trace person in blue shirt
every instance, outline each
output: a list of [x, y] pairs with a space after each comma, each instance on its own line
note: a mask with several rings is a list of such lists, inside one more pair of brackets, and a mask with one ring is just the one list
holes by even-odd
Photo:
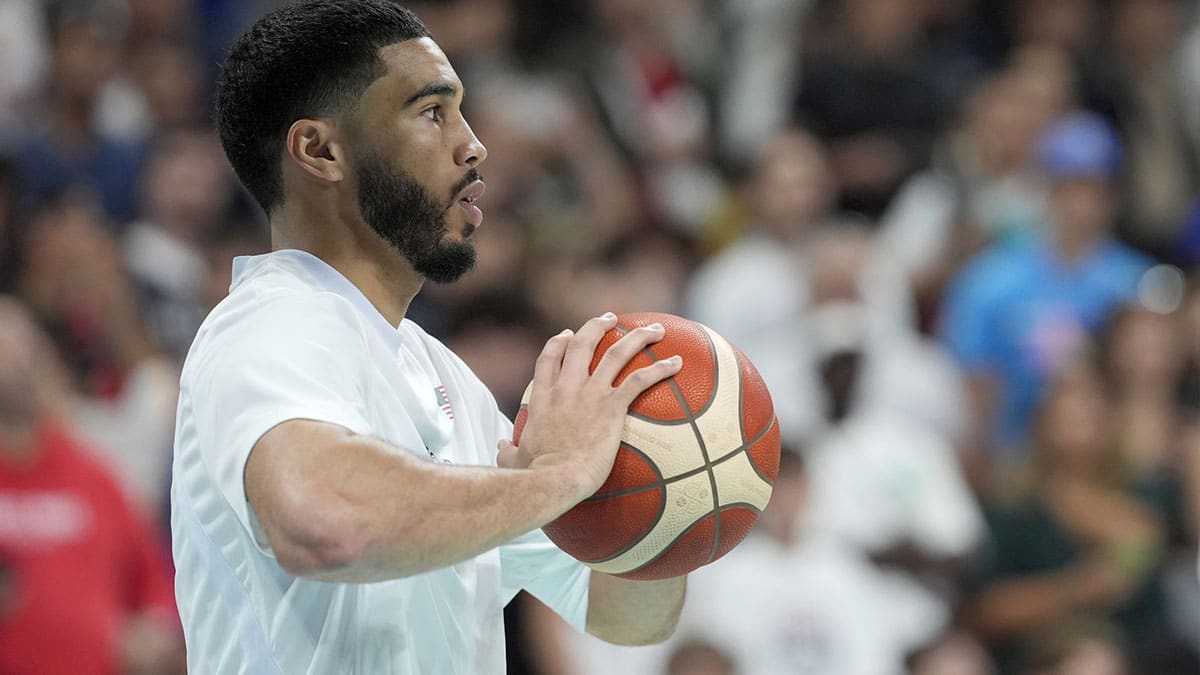
[[1110, 232], [1119, 208], [1116, 181], [1121, 167], [1122, 147], [1111, 127], [1098, 116], [1088, 113], [1072, 113], [1055, 122], [1040, 141], [1037, 158], [1047, 180], [1050, 221], [1040, 234], [998, 242], [967, 264], [946, 292], [940, 335], [967, 373], [981, 428], [981, 440], [1001, 457], [1011, 457], [1022, 447], [1029, 424], [1049, 377], [1081, 349], [1120, 304], [1134, 297], [1142, 274], [1153, 264], [1150, 259], [1113, 239]]

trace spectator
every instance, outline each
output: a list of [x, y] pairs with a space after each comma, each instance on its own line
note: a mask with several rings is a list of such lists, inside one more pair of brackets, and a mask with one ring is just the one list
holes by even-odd
[[98, 197], [107, 215], [117, 223], [129, 222], [136, 212], [136, 184], [144, 149], [139, 145], [104, 131], [101, 99], [106, 87], [117, 73], [119, 33], [112, 21], [89, 13], [86, 7], [72, 6], [58, 13], [52, 32], [50, 74], [43, 110], [37, 111], [35, 120], [14, 144], [12, 156], [17, 159], [22, 180], [23, 213], [27, 214], [65, 192], [86, 191]]
[[1126, 464], [1140, 476], [1164, 476], [1172, 472], [1178, 457], [1176, 453], [1181, 423], [1177, 388], [1184, 367], [1186, 334], [1178, 330], [1176, 316], [1150, 310], [1138, 304], [1130, 304], [1123, 307], [1114, 314], [1101, 337], [1101, 352], [1099, 356], [1106, 377], [1108, 390], [1112, 392], [1118, 447]]
[[1084, 364], [1063, 372], [1048, 393], [1039, 416], [1028, 472], [1018, 489], [988, 501], [987, 509], [991, 538], [980, 592], [967, 603], [967, 623], [992, 645], [1005, 673], [1015, 672], [1020, 642], [1081, 612], [1096, 613], [1115, 620], [1139, 654], [1160, 651], [1172, 643], [1158, 574], [1165, 527], [1153, 505], [1140, 498], [1138, 476], [1128, 474], [1115, 449], [1110, 403], [1095, 372]]
[[594, 0], [588, 3], [594, 23], [593, 30], [572, 40], [563, 60], [586, 85], [619, 147], [635, 165], [650, 215], [656, 222], [692, 235], [699, 234], [716, 219], [727, 198], [725, 185], [715, 166], [711, 104], [708, 92], [717, 45], [707, 3], [689, 0], [646, 3], [641, 0]]
[[537, 246], [591, 254], [613, 238], [638, 227], [642, 221], [634, 177], [583, 98], [575, 94], [559, 79], [531, 74], [512, 74], [495, 78], [479, 88], [472, 120], [478, 135], [497, 150], [492, 153], [498, 161], [487, 168], [489, 220], [494, 210], [524, 226]]
[[193, 53], [178, 44], [164, 42], [144, 47], [130, 58], [130, 74], [140, 93], [145, 116], [139, 134], [146, 139], [204, 126], [208, 117], [202, 67]]
[[1028, 664], [1023, 672], [1027, 675], [1071, 675], [1075, 674], [1100, 675], [1125, 675], [1129, 670], [1124, 643], [1117, 628], [1101, 620], [1083, 618], [1065, 622], [1033, 640], [1029, 648]]
[[68, 675], [131, 673], [163, 674], [184, 672], [183, 647], [166, 560], [151, 532], [126, 501], [116, 480], [82, 448], [67, 425], [47, 414], [45, 403], [52, 394], [39, 378], [52, 369], [49, 349], [27, 312], [12, 298], [0, 298], [0, 514], [0, 558], [6, 568], [5, 599], [0, 608], [0, 671], [13, 674]]
[[924, 318], [933, 316], [948, 278], [969, 258], [994, 241], [1013, 234], [1026, 235], [1046, 228], [1046, 188], [1034, 162], [1038, 139], [1050, 123], [1064, 112], [1064, 103], [1072, 97], [1072, 70], [1064, 52], [1053, 47], [1020, 47], [1006, 68], [980, 81], [965, 100], [961, 122], [934, 145], [931, 169], [920, 172], [907, 181], [883, 217], [882, 236], [899, 258], [912, 280]]
[[538, 640], [556, 645], [551, 651], [566, 659], [542, 671], [559, 675], [583, 675], [620, 672], [624, 675], [652, 675], [664, 671], [675, 647], [697, 639], [730, 656], [739, 673], [759, 675], [900, 675], [907, 653], [927, 639], [930, 625], [936, 634], [947, 617], [940, 607], [921, 594], [900, 597], [891, 579], [881, 574], [860, 552], [807, 526], [804, 517], [808, 494], [808, 482], [802, 455], [785, 448], [771, 501], [749, 537], [718, 562], [691, 573], [688, 598], [675, 637], [662, 645], [635, 649], [610, 646], [570, 630], [565, 624], [543, 609], [535, 628]]
[[1150, 267], [1150, 260], [1111, 239], [1110, 231], [1119, 206], [1113, 188], [1120, 162], [1120, 146], [1109, 126], [1094, 115], [1073, 114], [1057, 122], [1044, 136], [1039, 147], [1039, 163], [1049, 180], [1051, 222], [1045, 234], [995, 244], [968, 264], [947, 290], [941, 329], [943, 339], [968, 373], [981, 445], [994, 448], [1001, 465], [1016, 455], [1046, 381], [1102, 326], [1121, 303], [1132, 297], [1142, 273]]
[[815, 2], [811, 0], [749, 0], [720, 3], [716, 22], [728, 28], [723, 32], [724, 64], [716, 73], [719, 79], [716, 95], [719, 151], [723, 160], [739, 168], [751, 165], [777, 132], [787, 125], [799, 82], [800, 55], [804, 23]]
[[[804, 353], [796, 323], [808, 304], [808, 283], [802, 249], [819, 223], [829, 218], [836, 195], [823, 149], [812, 135], [796, 128], [779, 132], [765, 145], [753, 171], [744, 182], [742, 200], [748, 207], [749, 226], [745, 236], [717, 254], [692, 273], [686, 292], [686, 315], [713, 328], [742, 349], [758, 364], [773, 394], [775, 408], [791, 441], [799, 444], [821, 419], [814, 401], [818, 398], [810, 366], [800, 355]], [[772, 363], [770, 355], [778, 351], [778, 360]]]
[[141, 219], [127, 226], [123, 242], [124, 262], [137, 288], [140, 310], [157, 344], [178, 361], [182, 361], [207, 310], [201, 299], [208, 273], [205, 248], [228, 214], [234, 195], [233, 182], [217, 141], [211, 134], [199, 132], [177, 132], [159, 139], [152, 151], [143, 174]]
[[922, 13], [917, 0], [847, 0], [838, 4], [834, 33], [840, 38], [824, 51], [815, 50], [805, 56], [795, 113], [797, 121], [814, 130], [828, 145], [832, 168], [842, 189], [842, 207], [878, 218], [903, 180], [928, 162], [930, 144], [945, 119], [923, 52]]
[[1196, 109], [1187, 107], [1177, 80], [1186, 10], [1177, 0], [1118, 0], [1112, 6], [1110, 45], [1097, 65], [1098, 76], [1105, 79], [1103, 92], [1115, 115], [1128, 151], [1128, 166], [1123, 187], [1126, 216], [1121, 233], [1125, 239], [1162, 257], [1169, 256], [1191, 202], [1197, 197], [1197, 185], [1200, 180], [1200, 146], [1187, 136], [1184, 119], [1198, 115]]
[[124, 267], [118, 244], [93, 209], [84, 204], [64, 203], [45, 209], [32, 223], [19, 287], [23, 298], [54, 339], [71, 372], [78, 395], [70, 397], [70, 415], [84, 439], [106, 458], [140, 510], [156, 515], [164, 511], [178, 377], [177, 366], [158, 351], [138, 310], [136, 292]]

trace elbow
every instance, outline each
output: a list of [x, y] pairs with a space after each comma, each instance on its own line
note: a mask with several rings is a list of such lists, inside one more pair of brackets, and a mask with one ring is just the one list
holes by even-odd
[[325, 580], [330, 580], [349, 569], [361, 558], [360, 549], [352, 542], [338, 536], [302, 537], [293, 536], [279, 546], [272, 544], [278, 565], [291, 576]]
[[339, 514], [346, 509], [314, 495], [284, 495], [268, 519], [260, 519], [277, 562], [284, 571], [293, 576], [318, 579], [331, 579], [352, 568], [364, 558], [366, 547], [364, 539], [360, 535], [361, 530]]

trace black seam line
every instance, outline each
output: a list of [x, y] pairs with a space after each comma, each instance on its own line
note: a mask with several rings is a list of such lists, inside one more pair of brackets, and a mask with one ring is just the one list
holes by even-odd
[[[668, 503], [665, 495], [659, 500], [657, 513], [647, 528], [642, 531], [626, 546], [602, 558], [586, 561], [593, 563], [607, 562], [625, 554], [644, 540], [661, 519]], [[662, 475], [658, 468], [643, 451], [627, 443], [621, 443], [631, 451], [641, 455], [659, 478], [655, 483], [662, 483]], [[594, 501], [590, 498], [584, 502]]]
[[[708, 469], [704, 465], [666, 479], [660, 477], [657, 481], [639, 486], [602, 494], [595, 494], [583, 501], [600, 501], [632, 494], [651, 489], [665, 489], [669, 484], [691, 477]], [[774, 417], [772, 423], [752, 439], [748, 439], [744, 444], [715, 459], [710, 463], [714, 467], [744, 452], [748, 454], [749, 448], [767, 435], [775, 423]], [[625, 447], [646, 457], [646, 452], [627, 442], [621, 442]], [[772, 481], [759, 473], [760, 478], [772, 486]], [[754, 466], [753, 456], [749, 456], [750, 462]], [[656, 473], [658, 473], [658, 467], [654, 466]], [[759, 469], [754, 467], [757, 474]]]
[[[719, 510], [719, 499], [715, 477], [705, 442], [696, 422], [696, 415], [691, 410], [673, 375], [667, 382], [678, 402], [687, 422], [691, 427], [702, 454], [705, 464], [702, 468], [708, 472], [714, 514]], [[711, 395], [703, 408], [705, 410], [716, 397], [720, 384], [720, 364], [715, 345], [708, 331], [702, 331], [708, 344], [713, 366], [713, 383]], [[713, 560], [719, 547], [720, 537], [720, 518], [715, 518], [713, 539], [708, 562]], [[641, 351], [647, 354], [653, 363], [660, 359], [646, 346]], [[623, 337], [630, 331], [617, 324], [614, 329]], [[664, 494], [663, 504], [665, 509], [666, 494]]]
[[[713, 464], [709, 457], [706, 445], [696, 422], [697, 415], [691, 415], [692, 424], [706, 462], [712, 493], [714, 521], [714, 529], [712, 545], [709, 556], [705, 564], [716, 559], [721, 536], [720, 499], [718, 492]], [[709, 344], [712, 357], [714, 378], [710, 400], [704, 407], [705, 412], [717, 397], [721, 384], [721, 373], [720, 362], [715, 342], [709, 332], [705, 330], [704, 334]], [[739, 425], [742, 417], [740, 403], [741, 397], [742, 382], [740, 376], [740, 365], [737, 362], [735, 351], [735, 364], [738, 368], [739, 372], [735, 373], [739, 396], [739, 404], [738, 413]], [[732, 345], [726, 345], [732, 352]], [[738, 436], [744, 438], [744, 431]]]
[[[736, 502], [719, 508], [692, 523], [669, 542], [652, 558], [646, 561], [635, 568], [624, 572], [617, 572], [611, 573], [619, 576], [635, 573], [643, 570], [655, 563], [667, 553], [685, 536], [711, 516], [714, 522], [714, 540], [720, 542], [719, 538], [715, 536], [720, 526], [720, 516], [721, 512], [737, 507], [752, 509], [757, 514], [761, 514], [761, 510], [751, 504], [740, 502]], [[614, 558], [607, 558], [603, 560], [589, 561], [580, 561], [590, 564], [600, 564], [611, 560]], [[706, 565], [714, 560], [710, 554], [709, 558], [698, 566]]]
[[[754, 459], [753, 455], [751, 455], [749, 449], [753, 445], [753, 441], [744, 446], [749, 462], [752, 468], [759, 477], [769, 485], [773, 486], [775, 481], [769, 478], [763, 474]], [[754, 442], [763, 438], [771, 431], [771, 429], [778, 426], [777, 416], [773, 416], [770, 422], [766, 427], [756, 438]]]

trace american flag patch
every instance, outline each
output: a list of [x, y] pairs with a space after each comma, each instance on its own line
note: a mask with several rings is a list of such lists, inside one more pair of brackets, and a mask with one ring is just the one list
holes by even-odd
[[435, 389], [438, 403], [441, 411], [451, 420], [455, 419], [454, 414], [447, 391], [444, 385], [437, 385]]

